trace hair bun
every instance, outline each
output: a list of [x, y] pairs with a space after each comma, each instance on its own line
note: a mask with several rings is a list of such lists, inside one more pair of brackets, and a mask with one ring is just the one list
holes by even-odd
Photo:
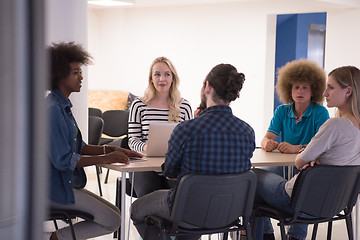
[[242, 73], [237, 73], [237, 71], [235, 70], [233, 71], [232, 71], [229, 77], [229, 79], [227, 83], [226, 94], [226, 100], [230, 101], [234, 101], [235, 99], [239, 97], [240, 90], [242, 89], [243, 84], [245, 80], [245, 75]]
[[219, 64], [212, 69], [208, 75], [206, 79], [209, 83], [215, 90], [218, 96], [223, 100], [230, 102], [234, 100], [239, 97], [239, 93], [242, 88], [245, 79], [245, 75], [242, 73], [238, 73], [236, 68], [230, 64]]

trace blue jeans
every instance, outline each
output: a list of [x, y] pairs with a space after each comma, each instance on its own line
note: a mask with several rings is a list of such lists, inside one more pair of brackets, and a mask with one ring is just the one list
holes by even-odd
[[[289, 213], [294, 213], [290, 207], [290, 196], [286, 193], [285, 189], [286, 179], [278, 175], [268, 171], [261, 169], [253, 169], [257, 176], [257, 187], [256, 191], [255, 202], [261, 203], [265, 203], [274, 207], [275, 208], [280, 209]], [[290, 227], [288, 231], [288, 235], [302, 240], [306, 238], [307, 234], [307, 224], [297, 224]], [[258, 225], [256, 233], [257, 240], [261, 240], [263, 234], [266, 229], [265, 222], [269, 223], [271, 221], [267, 218], [266, 220], [262, 218], [258, 220]]]
[[[278, 175], [288, 180], [289, 180], [288, 175], [288, 168], [290, 167], [286, 166], [282, 167], [283, 166], [275, 166], [271, 167], [260, 167], [258, 168], [263, 169], [269, 171]], [[293, 167], [292, 176], [296, 175], [300, 171], [295, 167]]]
[[[286, 179], [289, 179], [288, 174], [288, 166], [275, 166], [271, 167], [260, 167], [258, 168], [263, 169], [269, 171], [278, 175]], [[265, 218], [263, 222], [264, 233], [266, 234], [273, 233], [274, 231], [271, 222], [269, 218]], [[293, 176], [300, 172], [299, 171], [296, 167], [293, 167], [292, 173], [292, 177]], [[292, 226], [289, 227], [292, 228]]]

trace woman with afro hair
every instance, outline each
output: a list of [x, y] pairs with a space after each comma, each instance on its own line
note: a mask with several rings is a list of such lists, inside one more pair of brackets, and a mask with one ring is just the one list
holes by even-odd
[[[50, 59], [50, 79], [49, 90], [52, 90], [46, 98], [48, 104], [49, 122], [49, 166], [50, 170], [49, 185], [49, 207], [53, 209], [61, 209], [78, 210], [89, 213], [94, 216], [94, 221], [80, 221], [74, 224], [74, 229], [78, 239], [87, 239], [109, 234], [117, 230], [120, 225], [120, 212], [118, 208], [109, 202], [84, 188], [86, 184], [86, 174], [83, 167], [99, 164], [122, 163], [128, 163], [130, 157], [142, 157], [141, 154], [128, 150], [112, 146], [98, 146], [86, 144], [82, 139], [82, 135], [71, 110], [72, 106], [69, 96], [73, 93], [80, 92], [82, 85], [83, 78], [82, 71], [82, 66], [90, 64], [92, 57], [82, 46], [73, 42], [66, 43], [61, 41], [60, 43], [52, 43], [48, 48]], [[65, 227], [48, 234], [47, 239], [53, 240], [72, 239], [71, 232], [69, 227]]]

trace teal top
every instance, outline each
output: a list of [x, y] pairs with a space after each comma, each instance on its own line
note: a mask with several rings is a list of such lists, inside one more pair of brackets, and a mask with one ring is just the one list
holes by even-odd
[[329, 114], [327, 110], [324, 106], [314, 103], [310, 103], [308, 107], [303, 115], [300, 119], [296, 119], [294, 111], [294, 103], [290, 104], [283, 104], [276, 108], [274, 115], [271, 121], [269, 126], [268, 131], [277, 135], [277, 136], [281, 135], [281, 142], [287, 142], [293, 145], [299, 145], [308, 144], [313, 136], [318, 132], [320, 126], [329, 118]]

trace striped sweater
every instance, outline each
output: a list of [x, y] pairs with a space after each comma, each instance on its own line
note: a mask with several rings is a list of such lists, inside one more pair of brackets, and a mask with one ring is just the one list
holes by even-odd
[[[151, 122], [167, 122], [169, 110], [165, 109], [154, 108], [145, 104], [145, 103], [138, 98], [134, 100], [130, 109], [128, 128], [129, 146], [133, 151], [143, 152], [143, 148], [147, 141], [148, 137], [149, 126]], [[190, 103], [183, 98], [179, 105], [180, 107], [180, 121], [188, 120], [193, 118], [192, 109]]]

